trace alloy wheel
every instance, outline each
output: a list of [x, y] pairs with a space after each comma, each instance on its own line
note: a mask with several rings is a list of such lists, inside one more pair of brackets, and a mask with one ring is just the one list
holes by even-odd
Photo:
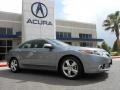
[[12, 72], [16, 72], [18, 69], [18, 64], [17, 60], [11, 60], [10, 67]]
[[65, 60], [63, 63], [62, 68], [63, 72], [65, 75], [66, 76], [71, 78], [77, 76], [79, 71], [78, 67], [79, 69], [77, 62], [73, 60]]

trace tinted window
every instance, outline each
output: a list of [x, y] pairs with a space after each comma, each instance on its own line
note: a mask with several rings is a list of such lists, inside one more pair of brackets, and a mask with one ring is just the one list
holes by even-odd
[[58, 37], [63, 38], [64, 37], [63, 32], [60, 32], [60, 36]]
[[44, 40], [32, 40], [34, 41], [29, 41], [21, 45], [19, 48], [43, 48], [44, 44], [47, 44], [48, 42]]
[[59, 45], [60, 46], [69, 46], [69, 44], [67, 44], [61, 41], [57, 40], [50, 40], [51, 43], [57, 46]]
[[12, 46], [12, 40], [8, 40], [7, 42], [7, 46]]
[[57, 32], [56, 35], [57, 38], [71, 38], [71, 33], [69, 32]]
[[13, 29], [11, 28], [7, 28], [7, 35], [13, 35]]
[[43, 48], [44, 44], [45, 44], [49, 43], [44, 40], [35, 40], [37, 41], [33, 41], [32, 45], [33, 47], [31, 48]]
[[4, 28], [0, 27], [0, 35], [6, 35], [6, 28]]
[[30, 42], [27, 42], [21, 45], [19, 48], [31, 48], [32, 41], [28, 41]]
[[71, 38], [71, 33], [68, 33], [68, 38]]
[[72, 42], [64, 42], [70, 45], [72, 45]]
[[93, 43], [91, 42], [80, 42], [80, 46], [85, 47], [93, 47]]
[[31, 48], [43, 48], [44, 44], [49, 43], [44, 40], [34, 40], [33, 42], [32, 40]]
[[0, 40], [0, 46], [6, 46], [6, 40]]
[[0, 53], [5, 53], [6, 51], [6, 47], [0, 47]]
[[7, 53], [13, 48], [11, 47], [7, 47]]
[[84, 39], [92, 39], [92, 34], [79, 34], [79, 38]]

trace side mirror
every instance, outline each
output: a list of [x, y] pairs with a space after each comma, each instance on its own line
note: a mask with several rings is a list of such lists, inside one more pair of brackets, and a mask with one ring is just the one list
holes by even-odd
[[28, 48], [28, 45], [25, 45], [24, 48]]
[[43, 48], [44, 46], [44, 48], [53, 49], [53, 46], [50, 44], [44, 44]]

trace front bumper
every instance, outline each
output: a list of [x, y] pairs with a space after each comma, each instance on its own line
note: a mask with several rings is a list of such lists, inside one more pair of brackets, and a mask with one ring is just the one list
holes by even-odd
[[84, 68], [84, 72], [87, 73], [98, 73], [108, 71], [112, 64], [112, 58], [110, 57], [105, 57], [94, 55], [83, 55], [82, 58], [84, 60], [82, 60]]
[[99, 65], [98, 68], [99, 72], [109, 71], [109, 67], [110, 68], [112, 64], [112, 59], [111, 62], [106, 64]]

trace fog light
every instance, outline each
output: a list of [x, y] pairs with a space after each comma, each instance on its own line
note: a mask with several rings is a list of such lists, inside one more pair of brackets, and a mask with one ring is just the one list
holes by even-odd
[[105, 64], [103, 64], [103, 69], [105, 69]]
[[103, 65], [99, 65], [99, 68], [100, 70], [103, 69]]
[[105, 64], [101, 65], [99, 65], [99, 68], [100, 70], [105, 69]]

